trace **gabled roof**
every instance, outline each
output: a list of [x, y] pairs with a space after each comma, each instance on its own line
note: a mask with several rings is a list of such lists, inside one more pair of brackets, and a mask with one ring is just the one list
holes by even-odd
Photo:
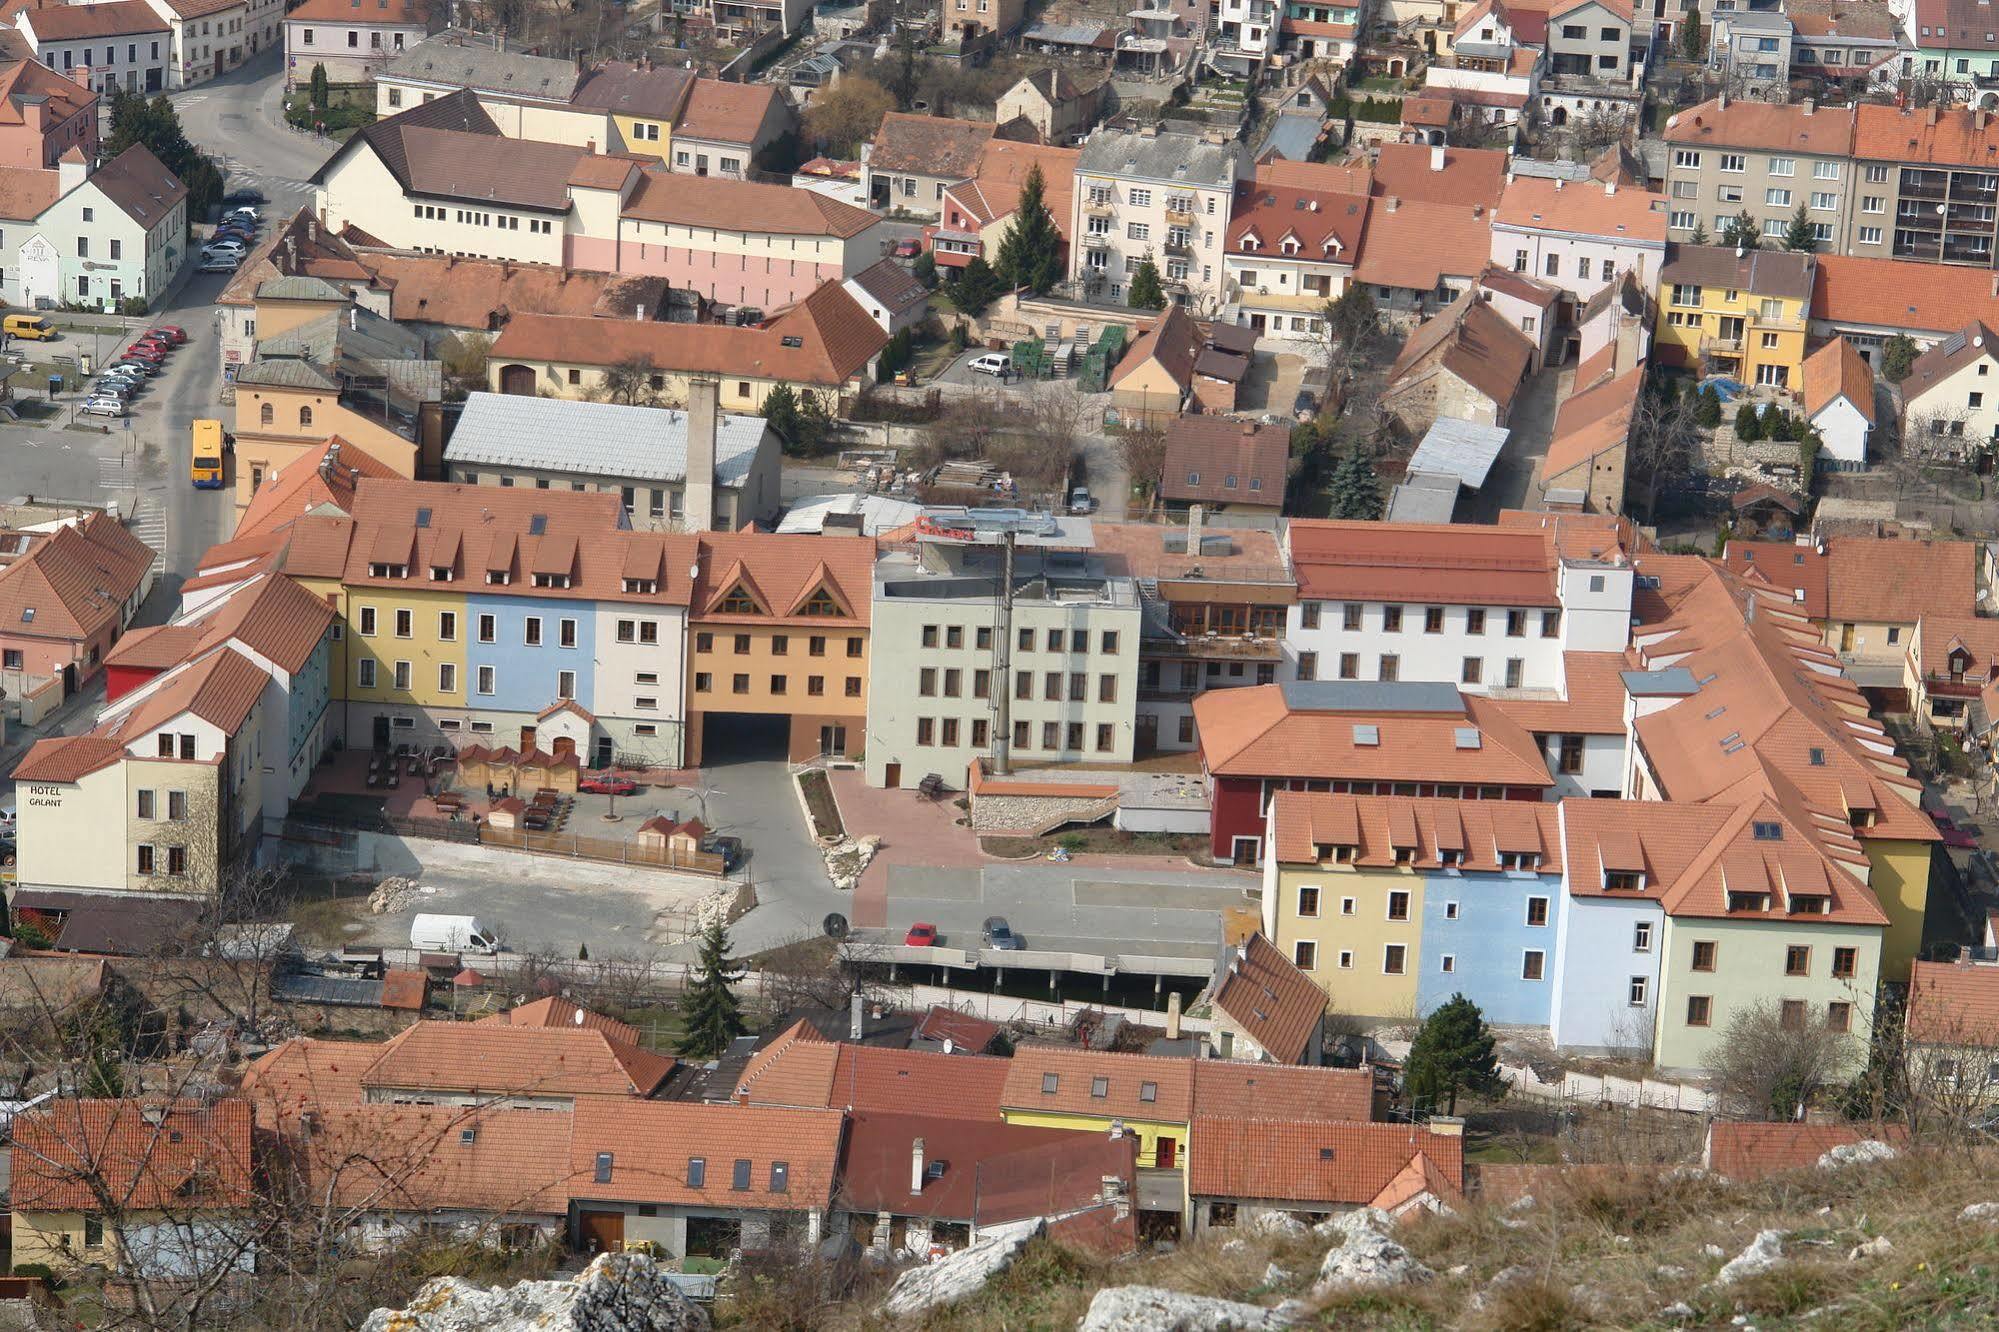
[[1371, 202], [1364, 193], [1347, 193], [1271, 184], [1259, 179], [1239, 184], [1225, 236], [1225, 248], [1232, 253], [1279, 256], [1287, 239], [1294, 240], [1302, 257], [1328, 262], [1354, 264], [1361, 253]]
[[279, 470], [268, 473], [236, 525], [232, 541], [285, 529], [308, 513], [352, 513], [355, 491], [361, 477], [392, 479], [400, 475], [357, 445], [336, 435], [330, 438], [317, 454], [303, 454]]
[[1285, 424], [1260, 424], [1225, 416], [1179, 416], [1168, 423], [1165, 433], [1166, 447], [1161, 492], [1167, 499], [1214, 503], [1234, 503], [1281, 507], [1284, 501], [1291, 437]]
[[1924, 615], [1917, 631], [1922, 645], [1917, 667], [1925, 676], [1942, 677], [1949, 675], [1952, 657], [1957, 657], [1966, 663], [1964, 674], [1971, 683], [1983, 684], [1999, 670], [1999, 619], [1979, 616]]
[[1932, 962], [1917, 960], [1912, 965], [1905, 1031], [1906, 1040], [1911, 1043], [1986, 1048], [1999, 1046], [1999, 966], [1961, 962]]
[[137, 630], [125, 636], [106, 656], [106, 664], [164, 670], [228, 643], [247, 648], [294, 676], [301, 671], [324, 639], [334, 617], [334, 609], [289, 578], [266, 573], [192, 615], [151, 630]]
[[[462, 89], [415, 105], [388, 118], [362, 127], [318, 169], [310, 183], [323, 185], [329, 171], [348, 154], [364, 146], [373, 151], [405, 190], [412, 189], [414, 177], [410, 161], [407, 136], [422, 131], [501, 138], [500, 131], [470, 90]], [[338, 0], [323, 0], [330, 5]]]
[[31, 223], [50, 207], [60, 195], [60, 174], [57, 170], [34, 167], [0, 166], [0, 219], [23, 223]]
[[[569, 1160], [570, 1197], [726, 1209], [808, 1210], [827, 1207], [833, 1194], [844, 1116], [838, 1110], [585, 1098], [575, 1103]], [[702, 1162], [698, 1184], [689, 1165], [697, 1158]]]
[[[1916, 108], [1862, 103], [1855, 107], [1853, 155], [1857, 158], [1929, 165], [1991, 168], [1999, 158], [1999, 126], [1994, 125], [1989, 114], [1981, 115], [1969, 108]], [[1990, 10], [1982, 7], [1971, 10], [1980, 37], [1992, 27]], [[1999, 50], [1999, 42], [1960, 43], [1989, 50]]]
[[1491, 699], [1461, 694], [1451, 685], [1340, 682], [1263, 685], [1211, 691], [1196, 696], [1193, 706], [1206, 769], [1215, 776], [1280, 777], [1539, 787], [1553, 785], [1538, 744]]
[[65, 42], [170, 32], [169, 24], [142, 0], [106, 0], [102, 3], [31, 8], [22, 11], [37, 43]]
[[1909, 623], [1932, 616], [1975, 616], [1978, 612], [1977, 542], [1954, 540], [1923, 541], [1872, 537], [1833, 537], [1825, 543], [1829, 565], [1827, 615], [1831, 620], [1879, 623]]
[[[445, 463], [533, 468], [577, 476], [677, 482], [686, 480], [691, 418], [685, 409], [483, 392], [468, 394], [458, 424], [444, 450]], [[713, 483], [725, 487], [740, 487], [748, 480], [768, 432], [764, 417], [718, 412], [715, 424]]]
[[1962, 329], [1968, 316], [1991, 326], [1999, 325], [1999, 284], [1968, 280], [1960, 266], [1881, 258], [1819, 255], [1811, 305], [1812, 318], [1834, 323], [1877, 326], [1937, 337]]
[[135, 743], [149, 733], [183, 715], [194, 715], [229, 736], [236, 735], [261, 697], [271, 677], [242, 653], [225, 644], [201, 657], [171, 669], [143, 688], [121, 697], [115, 706], [126, 709], [101, 721], [96, 731], [126, 744]]
[[1188, 1190], [1193, 1197], [1254, 1199], [1321, 1205], [1372, 1205], [1414, 1163], [1428, 1164], [1424, 1174], [1456, 1196], [1462, 1191], [1464, 1142], [1460, 1135], [1438, 1133], [1416, 1125], [1356, 1123], [1291, 1123], [1198, 1115], [1190, 1132]]
[[620, 209], [624, 218], [667, 225], [847, 240], [880, 223], [874, 214], [815, 191], [711, 175], [704, 177], [650, 170], [641, 174], [638, 186]]
[[569, 102], [574, 109], [673, 121], [688, 104], [688, 98], [696, 83], [696, 74], [680, 65], [640, 66], [627, 61], [607, 61], [579, 79], [572, 78]]
[[46, 535], [30, 534], [27, 552], [0, 567], [0, 628], [10, 636], [88, 639], [121, 616], [124, 606], [143, 584], [155, 554], [109, 513], [98, 513]]
[[12, 1204], [15, 1212], [103, 1211], [105, 1193], [121, 1213], [169, 1209], [179, 1215], [191, 1209], [226, 1210], [247, 1207], [252, 1202], [251, 1115], [249, 1102], [229, 1098], [211, 1103], [183, 1100], [59, 1100], [20, 1113], [12, 1122]]
[[1765, 584], [1777, 590], [1779, 595], [1790, 595], [1800, 611], [1815, 621], [1829, 617], [1830, 560], [1822, 546], [1792, 542], [1730, 540], [1723, 551], [1723, 565], [1733, 574], [1747, 581]]
[[[989, 1120], [876, 1110], [852, 1115], [841, 1159], [839, 1205], [866, 1216], [878, 1213], [993, 1225], [1010, 1220], [1061, 1214], [1089, 1206], [1100, 1198], [1106, 1175], [1135, 1184], [1136, 1134], [1117, 1139], [1065, 1129], [1009, 1124], [998, 1118], [996, 1109]], [[920, 1190], [912, 1190], [912, 1172], [919, 1143], [925, 1172]]]
[[1420, 324], [1410, 332], [1388, 374], [1389, 392], [1393, 393], [1406, 381], [1420, 376], [1434, 365], [1447, 370], [1503, 410], [1514, 400], [1536, 351], [1535, 344], [1512, 323], [1492, 308], [1476, 289], [1467, 289], [1448, 307]]
[[1871, 368], [1855, 347], [1843, 337], [1836, 337], [1806, 358], [1803, 364], [1803, 404], [1807, 418], [1815, 418], [1826, 408], [1842, 398], [1852, 404], [1871, 426], [1875, 421], [1874, 375]]
[[1367, 1122], [1373, 1115], [1374, 1073], [1368, 1068], [1343, 1069], [1321, 1066], [1291, 1066], [1262, 1062], [1205, 1059], [1194, 1061], [1192, 1103], [1193, 1115], [1303, 1122]]
[[475, 1025], [560, 1028], [580, 1027], [602, 1032], [610, 1041], [636, 1046], [641, 1043], [641, 1035], [635, 1027], [585, 1008], [559, 996], [549, 996], [477, 1019]]
[[1157, 363], [1177, 386], [1184, 388], [1191, 384], [1195, 364], [1205, 345], [1198, 326], [1180, 305], [1172, 305], [1139, 334], [1130, 344], [1109, 377], [1109, 386], [1113, 388], [1148, 363]]
[[1038, 166], [1042, 171], [1044, 206], [1065, 242], [1070, 239], [1074, 173], [1080, 150], [993, 138], [980, 154], [975, 176], [947, 188], [947, 194], [982, 227], [1007, 218], [1016, 210], [1024, 182], [1032, 169]]
[[430, 16], [434, 0], [305, 0], [292, 8], [284, 16], [292, 20], [315, 20], [323, 22], [355, 25], [384, 24], [399, 26], [426, 26]]
[[979, 1055], [953, 1054], [840, 1043], [828, 1095], [828, 1104], [854, 1111], [893, 1114], [909, 1113], [935, 1117], [997, 1119], [1010, 1064], [1006, 1059]]
[[312, 1196], [339, 1208], [367, 1212], [471, 1211], [496, 1217], [561, 1215], [567, 1210], [574, 1115], [540, 1109], [370, 1103], [311, 1106], [309, 1133], [300, 1114], [270, 1126], [286, 1134], [283, 1162], [295, 1171]]
[[1974, 320], [1926, 350], [1913, 360], [1900, 385], [1905, 401], [1905, 414], [1914, 415], [1923, 396], [1965, 367], [1981, 361], [1990, 361], [1999, 358], [1999, 341], [1995, 341], [1991, 330], [1982, 321]]
[[[1432, 147], [1424, 144], [1383, 143], [1372, 170], [1372, 191], [1377, 198], [1396, 197], [1404, 202], [1441, 203], [1482, 206], [1488, 219], [1501, 203], [1506, 183], [1508, 154], [1502, 150], [1445, 147], [1440, 164]], [[1489, 248], [1481, 252], [1481, 261], [1489, 252]]]
[[87, 734], [75, 736], [53, 736], [36, 740], [9, 775], [13, 780], [67, 784], [110, 766], [124, 755], [124, 746], [109, 736]]
[[1775, 104], [1740, 98], [1723, 103], [1715, 98], [1670, 115], [1663, 137], [1667, 143], [1683, 146], [1711, 145], [1718, 148], [1739, 148], [1838, 157], [1849, 156], [1854, 144], [1855, 110], [1849, 106], [1825, 106], [1808, 103]]
[[1557, 820], [1560, 806], [1547, 802], [1460, 800], [1442, 797], [1364, 796], [1326, 792], [1281, 791], [1273, 793], [1270, 813], [1276, 824], [1276, 861], [1291, 864], [1316, 864], [1327, 858], [1320, 853], [1327, 847], [1350, 847], [1352, 862], [1362, 866], [1391, 866], [1404, 859], [1418, 868], [1441, 868], [1447, 851], [1464, 870], [1499, 870], [1502, 855], [1532, 855], [1542, 873], [1560, 873], [1562, 849]]
[[892, 315], [902, 315], [928, 301], [928, 289], [906, 267], [889, 257], [885, 257], [848, 278]]
[[1900, 1147], [1908, 1140], [1905, 1126], [1894, 1124], [1751, 1123], [1716, 1119], [1710, 1124], [1704, 1163], [1707, 1168], [1733, 1182], [1751, 1182], [1779, 1172], [1810, 1168], [1829, 1150], [1868, 1139], [1881, 1140]]
[[619, 1041], [595, 1027], [534, 1027], [424, 1022], [410, 1026], [381, 1046], [379, 1055], [360, 1076], [360, 1085], [369, 1091], [407, 1089], [492, 1096], [574, 1097], [581, 1101], [597, 1097], [644, 1097], [652, 1094], [671, 1071], [675, 1060]]
[[1093, 1051], [1028, 1043], [1017, 1048], [1010, 1062], [1002, 1096], [1002, 1108], [1016, 1111], [1063, 1114], [1171, 1123], [1187, 1123], [1191, 1115], [1194, 1061], [1181, 1058]]
[[1298, 519], [1287, 524], [1287, 554], [1297, 573], [1301, 597], [1311, 599], [1550, 608], [1558, 606], [1556, 533], [1553, 529], [1459, 524], [1441, 525]]
[[377, 81], [403, 79], [474, 89], [491, 94], [557, 103], [565, 102], [576, 89], [581, 77], [574, 61], [532, 54], [525, 47], [461, 29], [447, 29], [396, 54], [377, 74]]
[[738, 1079], [732, 1097], [741, 1104], [819, 1108], [827, 1105], [839, 1047], [825, 1040], [809, 1022], [801, 1019], [751, 1056]]
[[1733, 290], [1764, 297], [1774, 297], [1808, 303], [1812, 293], [1816, 256], [1810, 253], [1757, 249], [1740, 253], [1726, 246], [1669, 245], [1667, 259], [1660, 276], [1661, 287], [1684, 284]]
[[[868, 622], [875, 543], [871, 538], [856, 536], [822, 536], [767, 533], [704, 533], [699, 537], [701, 575], [696, 581], [692, 603], [695, 620], [720, 624], [743, 623], [809, 624], [838, 629]], [[746, 578], [767, 612], [760, 615], [727, 614], [716, 609], [736, 583]], [[814, 616], [801, 614], [804, 604], [822, 587], [847, 614], [840, 616]]]
[[1472, 278], [1482, 271], [1489, 259], [1491, 247], [1489, 207], [1455, 201], [1408, 200], [1391, 195], [1377, 198], [1371, 210], [1360, 259], [1354, 276], [1367, 284], [1426, 292], [1435, 291], [1444, 277]]
[[1615, 184], [1570, 184], [1562, 180], [1522, 175], [1508, 181], [1494, 217], [1496, 224], [1527, 229], [1606, 238], [1614, 241], [1663, 246], [1667, 237], [1666, 196], [1635, 188], [1620, 188]]
[[873, 140], [868, 160], [870, 169], [960, 180], [974, 175], [980, 155], [996, 128], [992, 122], [959, 120], [918, 113], [891, 112], [885, 116]]
[[696, 140], [749, 147], [771, 111], [785, 107], [774, 84], [755, 82], [735, 82], [699, 77], [691, 90], [680, 119], [673, 131], [675, 139]]
[[1213, 1004], [1275, 1060], [1288, 1065], [1302, 1059], [1318, 1033], [1328, 995], [1258, 931], [1238, 946], [1229, 959], [1228, 968], [1213, 991]]
[[1552, 437], [1541, 469], [1545, 484], [1608, 451], [1628, 443], [1645, 378], [1646, 367], [1642, 363], [1618, 376], [1598, 383], [1565, 399], [1557, 410]]

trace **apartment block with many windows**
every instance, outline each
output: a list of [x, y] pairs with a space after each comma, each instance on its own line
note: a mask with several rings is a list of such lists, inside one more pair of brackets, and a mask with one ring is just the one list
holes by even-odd
[[1206, 295], [1222, 299], [1227, 239], [1236, 184], [1251, 173], [1248, 155], [1241, 144], [1147, 127], [1137, 131], [1098, 130], [1083, 146], [1077, 166], [1072, 218], [1071, 279], [1087, 298], [1124, 304], [1132, 278], [1146, 259], [1154, 261], [1170, 298], [1181, 302]]

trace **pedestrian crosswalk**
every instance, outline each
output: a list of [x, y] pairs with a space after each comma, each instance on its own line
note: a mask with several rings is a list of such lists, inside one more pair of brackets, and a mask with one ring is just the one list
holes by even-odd
[[156, 575], [164, 571], [167, 529], [163, 502], [156, 496], [142, 496], [137, 503], [132, 530], [142, 543], [155, 552], [153, 567]]
[[114, 456], [101, 456], [97, 457], [98, 484], [101, 491], [105, 492], [107, 498], [115, 496], [116, 492], [131, 489], [137, 484], [135, 465], [133, 460], [124, 455]]

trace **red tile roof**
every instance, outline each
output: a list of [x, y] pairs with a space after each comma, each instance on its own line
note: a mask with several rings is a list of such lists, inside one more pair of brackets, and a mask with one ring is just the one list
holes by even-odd
[[878, 224], [880, 217], [815, 191], [716, 176], [699, 177], [656, 170], [644, 173], [638, 187], [620, 210], [624, 218], [665, 225], [847, 240]]
[[818, 1108], [827, 1106], [839, 1047], [825, 1040], [810, 1023], [802, 1019], [756, 1052], [745, 1066], [732, 1095], [743, 1104]]
[[1293, 1066], [1234, 1060], [1199, 1060], [1194, 1063], [1192, 1110], [1195, 1116], [1293, 1121], [1367, 1122], [1373, 1118], [1374, 1073], [1367, 1069], [1342, 1069], [1320, 1066]]
[[1553, 432], [1542, 468], [1543, 483], [1551, 482], [1613, 450], [1628, 445], [1646, 370], [1642, 363], [1616, 377], [1607, 379], [1565, 399], [1557, 410]]
[[1544, 690], [1493, 691], [1487, 695], [1500, 710], [1522, 727], [1537, 734], [1623, 735], [1626, 696], [1621, 674], [1630, 664], [1622, 652], [1570, 652], [1563, 653], [1564, 685], [1559, 698]]
[[1413, 1125], [1302, 1123], [1196, 1116], [1188, 1143], [1188, 1192], [1195, 1197], [1253, 1199], [1327, 1205], [1361, 1206], [1374, 1202], [1415, 1159], [1426, 1158], [1454, 1194], [1463, 1189], [1463, 1138]]
[[672, 130], [675, 139], [687, 138], [727, 144], [751, 145], [774, 109], [781, 113], [784, 107], [775, 86], [767, 83], [722, 81], [717, 79], [699, 78], [690, 93], [681, 117]]
[[1558, 810], [1574, 801], [1565, 803], [1452, 799], [1439, 797], [1368, 796], [1322, 792], [1281, 791], [1273, 793], [1270, 812], [1276, 831], [1275, 859], [1280, 863], [1315, 864], [1322, 862], [1321, 848], [1351, 846], [1354, 863], [1364, 866], [1389, 866], [1398, 863], [1398, 850], [1410, 854], [1409, 863], [1419, 868], [1441, 868], [1445, 852], [1456, 852], [1455, 862], [1467, 870], [1498, 870], [1502, 854], [1535, 856], [1541, 873], [1559, 873], [1563, 862]]
[[293, 675], [301, 671], [324, 639], [335, 615], [330, 606], [287, 577], [264, 573], [209, 605], [194, 617], [129, 633], [105, 656], [107, 665], [144, 667], [162, 671], [229, 642], [250, 650]]
[[[1988, 114], [1979, 114], [1968, 108], [1918, 108], [1862, 103], [1854, 106], [1853, 156], [1866, 160], [1991, 169], [1999, 160], [1999, 128]], [[1976, 11], [1988, 27], [1989, 13]]]
[[[976, 1218], [987, 1224], [1070, 1211], [1098, 1200], [1105, 1174], [1135, 1183], [1136, 1134], [1119, 1139], [1067, 1129], [1013, 1125], [1000, 1120], [876, 1112], [852, 1114], [842, 1157], [836, 1206], [869, 1216], [880, 1212], [964, 1223]], [[924, 1171], [921, 1191], [912, 1190], [919, 1141]]]
[[308, 1132], [302, 1115], [273, 1126], [284, 1133], [288, 1147], [282, 1159], [314, 1197], [342, 1209], [383, 1213], [462, 1210], [502, 1217], [563, 1215], [567, 1212], [573, 1115], [537, 1109], [356, 1103], [313, 1107]]
[[246, 1071], [242, 1093], [254, 1103], [260, 1125], [272, 1128], [307, 1108], [362, 1102], [362, 1074], [381, 1054], [384, 1046], [378, 1042], [338, 1041], [299, 1037], [288, 1040], [257, 1058]]
[[1490, 259], [1490, 207], [1453, 200], [1401, 199], [1392, 195], [1375, 200], [1355, 275], [1362, 283], [1422, 292], [1434, 292], [1444, 277], [1474, 278]]
[[124, 752], [124, 746], [116, 740], [105, 736], [87, 735], [46, 737], [35, 741], [9, 775], [12, 780], [55, 783], [70, 783], [119, 761]]
[[28, 9], [27, 20], [38, 44], [168, 32], [170, 25], [142, 0], [108, 0], [104, 3]]
[[232, 737], [244, 725], [272, 676], [232, 646], [223, 645], [207, 655], [172, 669], [148, 684], [154, 687], [144, 694], [134, 692], [118, 699], [119, 706], [130, 703], [130, 708], [99, 724], [97, 732], [128, 744], [183, 715], [192, 714]]
[[232, 541], [288, 527], [294, 520], [309, 512], [331, 510], [351, 514], [355, 489], [361, 477], [397, 478], [400, 474], [358, 446], [336, 436], [329, 439], [318, 454], [303, 454], [276, 472], [268, 473], [237, 523]]
[[1872, 369], [1854, 346], [1843, 337], [1836, 337], [1806, 358], [1803, 364], [1803, 405], [1807, 418], [1815, 417], [1838, 398], [1844, 397], [1856, 407], [1871, 426], [1875, 421], [1875, 381]]
[[[1372, 170], [1372, 191], [1377, 198], [1398, 197], [1406, 204], [1412, 202], [1446, 203], [1483, 206], [1487, 223], [1502, 200], [1509, 154], [1500, 150], [1446, 147], [1440, 169], [1430, 146], [1421, 144], [1383, 143]], [[1490, 253], [1489, 246], [1481, 248], [1477, 258], [1482, 262]]]
[[1445, 369], [1495, 404], [1502, 417], [1513, 401], [1536, 353], [1535, 343], [1489, 304], [1477, 290], [1468, 288], [1446, 308], [1412, 328], [1388, 374], [1388, 394], [1392, 395], [1420, 381], [1431, 368]]
[[1003, 1058], [888, 1048], [841, 1043], [828, 1094], [828, 1104], [857, 1111], [978, 1119], [997, 1118], [1011, 1062]]
[[[691, 616], [699, 624], [778, 624], [846, 628], [869, 623], [875, 543], [873, 538], [762, 533], [705, 533], [700, 536], [699, 574], [692, 593]], [[760, 608], [759, 614], [728, 614], [717, 609], [740, 583]], [[803, 609], [821, 589], [847, 613], [841, 616], [804, 615]]]
[[215, 1102], [63, 1099], [21, 1113], [12, 1122], [12, 1202], [15, 1212], [77, 1211], [94, 1213], [105, 1209], [100, 1188], [120, 1211], [244, 1208], [252, 1202], [251, 1109], [247, 1100], [227, 1099]]
[[1662, 137], [1669, 143], [1841, 157], [1851, 154], [1854, 141], [1855, 113], [1852, 107], [1814, 105], [1809, 103], [1773, 104], [1745, 99], [1730, 100], [1724, 107], [1716, 98], [1672, 114]]
[[1260, 933], [1253, 934], [1231, 954], [1227, 970], [1213, 989], [1213, 1005], [1272, 1058], [1282, 1064], [1298, 1063], [1315, 1044], [1327, 1003], [1327, 993], [1299, 969]]
[[1783, 1123], [1751, 1123], [1717, 1120], [1710, 1124], [1705, 1163], [1708, 1168], [1735, 1182], [1753, 1181], [1778, 1172], [1812, 1167], [1830, 1149], [1872, 1138], [1899, 1145], [1907, 1141], [1906, 1129], [1899, 1125]]
[[1877, 623], [1908, 623], [1932, 615], [1969, 617], [1978, 614], [1977, 544], [1970, 541], [1929, 541], [1868, 537], [1837, 537], [1827, 540], [1827, 557], [1830, 563], [1827, 614], [1832, 620]]
[[1913, 962], [1904, 1036], [1911, 1043], [1989, 1048], [1999, 1046], [1999, 965], [1927, 961]]
[[1010, 1110], [1186, 1124], [1191, 1114], [1194, 1061], [1189, 1059], [1093, 1051], [1028, 1043], [1017, 1048], [1009, 1065], [1002, 1097], [1003, 1108]]
[[1767, 584], [1781, 595], [1790, 595], [1801, 612], [1815, 620], [1828, 618], [1831, 563], [1821, 546], [1791, 542], [1730, 540], [1724, 549], [1722, 562], [1729, 572], [1750, 581]]
[[633, 1026], [587, 1009], [559, 996], [549, 996], [477, 1019], [476, 1025], [562, 1028], [581, 1027], [602, 1032], [610, 1041], [635, 1046], [641, 1045], [641, 1033]]
[[[1285, 693], [1300, 686], [1269, 685], [1209, 691], [1196, 697], [1193, 706], [1206, 769], [1214, 775], [1540, 787], [1554, 784], [1535, 740], [1490, 699], [1460, 694], [1461, 708], [1447, 711], [1398, 711], [1376, 706], [1361, 694], [1352, 707], [1337, 706], [1338, 684], [1305, 687], [1296, 697], [1328, 700], [1325, 705], [1293, 705]], [[1374, 742], [1356, 738], [1356, 728], [1375, 728]], [[1477, 745], [1462, 745], [1460, 733], [1477, 732]]]
[[950, 1041], [953, 1053], [979, 1054], [1005, 1029], [1002, 1024], [938, 1004], [928, 1010], [912, 1034], [912, 1040]]
[[[838, 1110], [585, 1098], [575, 1104], [571, 1136], [569, 1190], [571, 1198], [711, 1208], [797, 1210], [824, 1208], [831, 1201], [844, 1119]], [[735, 1188], [737, 1162], [747, 1163], [747, 1188]], [[702, 1162], [700, 1184], [693, 1181], [690, 1165], [696, 1158]]]
[[27, 533], [28, 550], [0, 567], [0, 621], [10, 636], [79, 640], [90, 638], [122, 616], [124, 608], [146, 579], [155, 555], [114, 517], [100, 512], [74, 524], [65, 524], [49, 534]]
[[1893, 259], [1819, 255], [1811, 302], [1812, 318], [1837, 324], [1883, 327], [1938, 338], [1961, 328], [1972, 317], [1991, 325], [1999, 325], [1999, 280], [1970, 276], [1959, 266]]
[[1288, 554], [1298, 572], [1301, 598], [1352, 601], [1555, 608], [1557, 558], [1554, 535], [1549, 529], [1299, 519], [1288, 523]]
[[408, 1028], [379, 1047], [379, 1055], [360, 1076], [360, 1084], [371, 1091], [414, 1090], [542, 1097], [642, 1097], [651, 1095], [674, 1067], [674, 1059], [611, 1040], [604, 1032], [590, 1028], [489, 1027], [485, 1025], [420, 1022]]
[[1572, 183], [1540, 177], [1519, 176], [1507, 182], [1494, 218], [1497, 223], [1532, 229], [1611, 238], [1622, 241], [1665, 243], [1667, 222], [1665, 195], [1634, 188], [1620, 188], [1612, 184]]
[[892, 112], [885, 116], [874, 138], [869, 161], [870, 169], [960, 180], [976, 175], [978, 159], [997, 128], [992, 122], [959, 120], [918, 113]]
[[1227, 416], [1180, 416], [1168, 423], [1165, 432], [1166, 449], [1161, 492], [1169, 500], [1223, 504], [1250, 504], [1280, 508], [1284, 502], [1291, 435], [1285, 424], [1260, 424]]

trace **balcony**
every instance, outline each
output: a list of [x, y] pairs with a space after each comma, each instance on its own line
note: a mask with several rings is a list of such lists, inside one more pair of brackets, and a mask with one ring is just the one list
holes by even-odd
[[1250, 309], [1290, 311], [1317, 315], [1322, 313], [1329, 297], [1323, 294], [1280, 292], [1270, 292], [1262, 288], [1237, 288], [1237, 298], [1242, 305]]
[[1176, 241], [1169, 239], [1162, 243], [1162, 249], [1165, 254], [1181, 257], [1191, 257], [1193, 253], [1193, 248], [1190, 240]]
[[1282, 653], [1279, 641], [1271, 636], [1233, 636], [1225, 634], [1204, 634], [1186, 637], [1177, 649], [1179, 655], [1201, 660], [1254, 661], [1281, 661]]
[[1196, 215], [1191, 205], [1187, 207], [1181, 208], [1168, 204], [1165, 210], [1165, 216], [1169, 224], [1186, 225], [1190, 226], [1196, 221]]
[[1940, 176], [1933, 180], [1904, 180], [1901, 185], [1900, 196], [1905, 200], [1913, 199], [1937, 202], [1944, 202], [1948, 195], [1947, 178]]

